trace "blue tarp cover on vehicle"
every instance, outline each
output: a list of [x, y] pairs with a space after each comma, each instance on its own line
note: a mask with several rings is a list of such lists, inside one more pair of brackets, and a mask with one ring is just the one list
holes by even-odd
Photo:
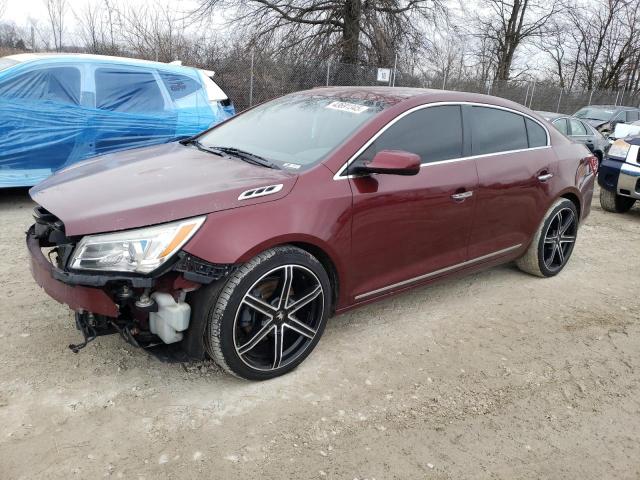
[[233, 106], [226, 107], [217, 102], [209, 102], [199, 71], [193, 68], [155, 63], [145, 64], [141, 62], [128, 64], [106, 60], [75, 60], [69, 56], [57, 58], [53, 57], [18, 63], [3, 58], [0, 67], [0, 187], [29, 186], [36, 184], [54, 171], [90, 157], [116, 151], [167, 142], [193, 135], [233, 115]]

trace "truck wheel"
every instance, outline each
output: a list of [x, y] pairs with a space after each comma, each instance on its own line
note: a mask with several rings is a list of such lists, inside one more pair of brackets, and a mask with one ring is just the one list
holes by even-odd
[[283, 246], [268, 250], [255, 257], [231, 275], [217, 297], [209, 300], [208, 328], [205, 337], [207, 351], [214, 361], [229, 373], [242, 378], [253, 380], [263, 380], [279, 376], [294, 369], [311, 353], [321, 337], [331, 310], [331, 288], [329, 278], [321, 263], [306, 251], [292, 246]]
[[567, 263], [572, 253], [577, 236], [579, 219], [576, 207], [572, 201], [560, 197], [547, 212], [532, 241], [527, 251], [516, 263], [519, 269], [527, 273], [542, 277], [550, 277], [559, 273]]
[[601, 188], [600, 191], [600, 203], [603, 210], [615, 213], [624, 213], [629, 211], [633, 206], [635, 202], [635, 199], [619, 195], [617, 193]]

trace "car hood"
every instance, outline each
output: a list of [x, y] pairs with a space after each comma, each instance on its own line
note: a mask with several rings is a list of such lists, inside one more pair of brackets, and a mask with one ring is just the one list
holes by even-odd
[[580, 119], [588, 123], [594, 127], [596, 128], [609, 122], [606, 121], [593, 119], [582, 118]]
[[[177, 142], [114, 153], [94, 158], [59, 171], [30, 190], [32, 199], [64, 222], [67, 235], [71, 236], [113, 231], [146, 226], [248, 205], [276, 200], [287, 195], [295, 183], [297, 176], [283, 171], [253, 165], [232, 157], [220, 157]], [[240, 194], [250, 188], [282, 184], [282, 189], [276, 193], [247, 200], [237, 200]]]

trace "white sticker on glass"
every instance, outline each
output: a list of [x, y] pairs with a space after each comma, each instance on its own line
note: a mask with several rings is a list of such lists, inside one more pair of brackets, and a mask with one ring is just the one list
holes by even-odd
[[361, 105], [345, 102], [335, 101], [326, 106], [326, 108], [347, 112], [352, 113], [359, 114], [367, 110], [369, 107]]
[[293, 163], [285, 163], [282, 165], [286, 168], [295, 169], [300, 169], [301, 165]]

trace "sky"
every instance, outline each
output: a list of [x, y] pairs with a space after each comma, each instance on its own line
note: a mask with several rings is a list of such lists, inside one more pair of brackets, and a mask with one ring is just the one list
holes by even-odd
[[[30, 17], [42, 22], [47, 21], [47, 13], [44, 0], [6, 0], [7, 4], [3, 20], [9, 20], [14, 22], [19, 25], [25, 25]], [[69, 22], [73, 22], [73, 15], [72, 10], [84, 7], [89, 2], [95, 2], [99, 0], [67, 0], [68, 10], [67, 14]], [[185, 11], [192, 10], [197, 4], [197, 0], [175, 0], [170, 2], [167, 0], [167, 3], [176, 4], [180, 4]], [[151, 0], [126, 0], [127, 5], [146, 4], [157, 3]], [[163, 4], [166, 2], [159, 2]]]

